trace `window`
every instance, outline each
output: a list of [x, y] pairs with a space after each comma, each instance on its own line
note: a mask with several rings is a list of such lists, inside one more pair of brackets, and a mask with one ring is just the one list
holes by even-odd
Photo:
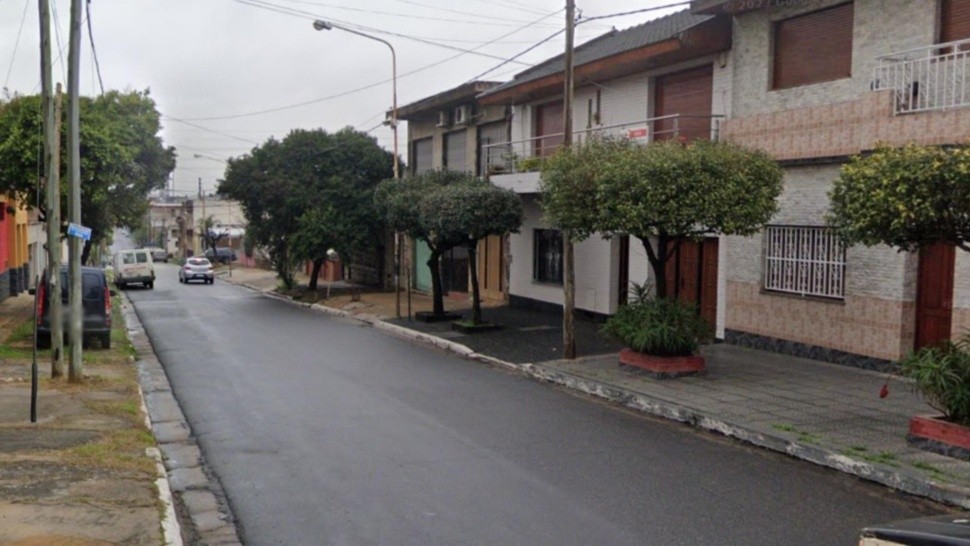
[[764, 289], [769, 290], [797, 294], [804, 296], [815, 296], [840, 299], [844, 297], [845, 275], [845, 249], [834, 230], [823, 227], [795, 226], [768, 226], [765, 231], [765, 260]]
[[533, 279], [538, 282], [562, 284], [563, 280], [563, 242], [561, 233], [557, 230], [537, 229], [534, 232], [534, 256]]
[[466, 159], [466, 137], [467, 131], [464, 129], [444, 134], [444, 148], [443, 165], [448, 169], [454, 171], [464, 171], [469, 170]]
[[421, 174], [432, 169], [433, 162], [432, 141], [432, 137], [428, 137], [423, 139], [414, 141], [412, 145], [413, 147], [413, 175]]
[[148, 254], [144, 252], [138, 252], [136, 255], [137, 263], [147, 263], [148, 261]]
[[963, 0], [943, 0], [941, 8], [941, 15], [940, 28], [941, 42], [948, 42], [961, 40], [970, 38], [970, 3]]
[[131, 253], [125, 253], [123, 254], [122, 255], [122, 263], [127, 265], [130, 264], [134, 264], [135, 262], [135, 255]]
[[849, 3], [776, 22], [774, 28], [774, 63], [772, 87], [777, 90], [850, 77], [852, 59], [853, 4]]

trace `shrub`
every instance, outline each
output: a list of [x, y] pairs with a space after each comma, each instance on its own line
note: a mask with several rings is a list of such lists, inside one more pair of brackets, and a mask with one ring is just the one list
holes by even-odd
[[915, 390], [920, 393], [930, 406], [942, 412], [947, 420], [965, 426], [970, 426], [970, 332], [956, 343], [947, 340], [935, 345], [923, 348], [911, 354], [900, 362], [900, 374], [915, 381]]
[[603, 326], [603, 332], [619, 341], [631, 349], [643, 353], [656, 356], [689, 356], [696, 352], [701, 340], [710, 336], [710, 327], [699, 315], [694, 305], [665, 297], [634, 302], [623, 306]]

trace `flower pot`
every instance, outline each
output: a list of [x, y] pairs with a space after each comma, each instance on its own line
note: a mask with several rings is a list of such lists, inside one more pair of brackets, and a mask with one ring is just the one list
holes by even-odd
[[629, 349], [624, 349], [620, 351], [619, 359], [621, 366], [626, 366], [640, 370], [656, 378], [670, 378], [698, 374], [705, 370], [705, 361], [703, 357], [695, 355], [688, 356], [666, 357], [649, 355]]
[[909, 425], [909, 433], [907, 437], [907, 443], [912, 446], [929, 451], [964, 460], [970, 460], [970, 428], [944, 420], [941, 416], [912, 416]]

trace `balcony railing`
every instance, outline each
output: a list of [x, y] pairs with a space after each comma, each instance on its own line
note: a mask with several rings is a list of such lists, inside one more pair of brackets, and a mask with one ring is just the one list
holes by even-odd
[[[590, 138], [606, 137], [625, 138], [644, 144], [659, 140], [674, 139], [683, 135], [696, 137], [701, 133], [713, 140], [717, 140], [719, 119], [723, 116], [696, 116], [673, 114], [620, 124], [592, 128], [573, 132], [573, 143], [580, 144]], [[539, 164], [535, 159], [550, 156], [562, 146], [564, 132], [515, 141], [482, 145], [482, 176], [493, 174], [504, 174], [537, 170]]]
[[893, 90], [895, 95], [894, 112], [898, 114], [922, 112], [970, 106], [970, 39], [966, 39], [908, 50], [878, 57], [872, 87], [877, 90]]

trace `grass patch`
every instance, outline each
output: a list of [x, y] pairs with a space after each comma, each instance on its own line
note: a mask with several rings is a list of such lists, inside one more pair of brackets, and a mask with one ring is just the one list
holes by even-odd
[[805, 432], [799, 432], [797, 440], [802, 443], [815, 444], [819, 444], [821, 440], [820, 436], [811, 433]]
[[108, 433], [97, 440], [65, 450], [62, 459], [64, 463], [80, 466], [91, 466], [115, 470], [130, 471], [153, 475], [156, 469], [154, 460], [144, 454], [146, 448], [155, 446], [155, 441], [151, 432], [143, 428], [131, 428], [124, 430]]
[[889, 466], [898, 467], [899, 465], [894, 454], [890, 452], [883, 451], [876, 454], [864, 454], [860, 457], [864, 460], [875, 463], [882, 464]]
[[140, 404], [134, 400], [125, 400], [123, 401], [86, 401], [85, 405], [92, 410], [96, 412], [126, 419], [133, 424], [141, 424], [141, 419]]
[[934, 478], [938, 479], [942, 479], [946, 477], [947, 473], [932, 464], [921, 461], [916, 461], [911, 463], [914, 468], [925, 471], [931, 474]]
[[784, 423], [777, 423], [771, 425], [773, 429], [785, 432], [795, 432], [795, 428], [793, 425]]
[[33, 319], [29, 319], [14, 329], [7, 339], [5, 344], [15, 344], [26, 343], [29, 345], [33, 340]]

